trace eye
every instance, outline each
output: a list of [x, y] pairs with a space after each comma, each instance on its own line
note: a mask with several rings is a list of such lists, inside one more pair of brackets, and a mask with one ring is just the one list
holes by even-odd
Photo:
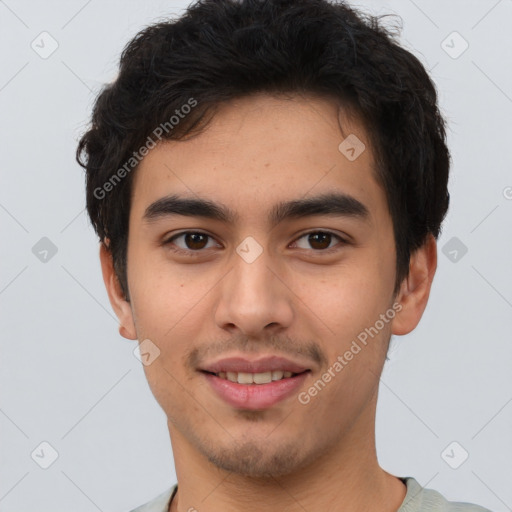
[[[205, 233], [196, 231], [188, 231], [174, 235], [162, 243], [167, 246], [174, 252], [186, 255], [193, 256], [205, 249], [212, 248], [212, 245], [208, 246], [208, 239], [215, 240], [211, 236]], [[329, 231], [322, 231], [318, 230], [308, 232], [303, 234], [293, 243], [300, 248], [308, 250], [312, 247], [314, 252], [330, 253], [339, 250], [339, 246], [349, 243], [338, 235]], [[301, 239], [306, 239], [306, 244], [311, 247], [301, 247], [298, 243]], [[340, 243], [333, 246], [330, 245], [336, 238]], [[181, 244], [177, 244], [176, 241], [181, 239]]]
[[[329, 231], [311, 231], [306, 233], [305, 233], [296, 240], [299, 241], [307, 238], [306, 243], [310, 245], [317, 252], [330, 253], [339, 249], [336, 245], [334, 246], [330, 246], [333, 239], [337, 239], [342, 243], [337, 245], [343, 245], [347, 243], [342, 237]], [[300, 247], [298, 248], [309, 249], [309, 247]], [[295, 244], [299, 244], [296, 241]]]
[[[206, 243], [208, 238], [214, 240], [211, 236], [205, 233], [193, 231], [178, 233], [164, 242], [164, 245], [169, 245], [174, 252], [191, 255], [195, 252], [200, 252], [202, 249], [209, 248]], [[181, 239], [182, 239], [184, 246], [178, 245], [178, 248], [175, 247], [175, 241]]]

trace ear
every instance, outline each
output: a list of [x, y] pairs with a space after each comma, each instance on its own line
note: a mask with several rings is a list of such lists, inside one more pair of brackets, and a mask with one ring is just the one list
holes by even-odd
[[407, 277], [402, 281], [400, 290], [395, 300], [403, 307], [393, 320], [392, 329], [392, 334], [399, 335], [403, 335], [407, 334], [416, 328], [422, 316], [427, 304], [433, 279], [437, 266], [437, 244], [435, 239], [432, 234], [429, 234], [425, 243], [410, 256], [409, 273]]
[[118, 279], [114, 269], [112, 255], [108, 247], [108, 238], [106, 243], [100, 243], [100, 259], [103, 278], [111, 305], [120, 322], [119, 331], [120, 335], [127, 339], [133, 340], [137, 339], [137, 337], [131, 307], [129, 303], [125, 298]]

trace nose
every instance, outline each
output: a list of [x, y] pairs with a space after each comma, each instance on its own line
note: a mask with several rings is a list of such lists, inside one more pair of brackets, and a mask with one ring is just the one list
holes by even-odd
[[254, 261], [250, 262], [235, 254], [233, 260], [233, 267], [219, 284], [219, 295], [217, 307], [215, 313], [215, 321], [220, 328], [232, 331], [237, 329], [247, 336], [258, 339], [286, 328], [292, 323], [294, 314], [293, 303], [293, 293], [283, 278], [273, 267], [271, 259], [267, 252], [263, 251]]

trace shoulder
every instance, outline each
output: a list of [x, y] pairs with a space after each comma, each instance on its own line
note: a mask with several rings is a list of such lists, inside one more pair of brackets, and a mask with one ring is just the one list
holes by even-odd
[[407, 492], [403, 503], [397, 512], [491, 512], [490, 510], [475, 504], [464, 502], [449, 501], [437, 491], [435, 490], [422, 487], [413, 477], [402, 477], [401, 480], [407, 485]]
[[168, 512], [169, 504], [178, 484], [176, 484], [157, 496], [149, 502], [139, 506], [131, 511], [129, 512]]

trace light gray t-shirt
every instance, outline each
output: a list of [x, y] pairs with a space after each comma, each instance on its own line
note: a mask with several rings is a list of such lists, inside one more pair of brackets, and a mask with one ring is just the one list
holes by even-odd
[[[480, 506], [464, 502], [454, 502], [446, 500], [440, 493], [432, 489], [424, 488], [412, 477], [397, 477], [406, 484], [407, 491], [403, 502], [397, 512], [491, 512], [490, 510]], [[175, 485], [158, 496], [151, 501], [131, 511], [132, 512], [168, 512], [168, 508], [171, 500], [177, 490], [177, 483]]]

